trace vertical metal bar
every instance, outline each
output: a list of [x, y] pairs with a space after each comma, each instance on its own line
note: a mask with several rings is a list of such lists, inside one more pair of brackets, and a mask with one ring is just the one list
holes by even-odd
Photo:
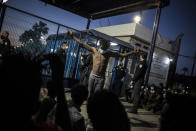
[[[113, 73], [112, 71], [112, 79], [111, 80], [109, 89], [112, 90], [112, 89], [116, 75], [116, 69], [114, 71]], [[117, 59], [116, 57], [115, 60], [113, 67], [114, 68], [116, 68], [117, 64], [118, 66], [118, 60], [119, 62], [120, 58]], [[121, 45], [119, 48], [119, 53], [121, 50]], [[113, 71], [113, 69], [111, 70]]]
[[2, 28], [4, 18], [5, 16], [5, 14], [7, 6], [3, 4], [2, 4], [0, 9], [1, 9], [0, 23], [0, 33]]
[[195, 54], [192, 67], [191, 76], [192, 78], [194, 74], [194, 70], [196, 61], [196, 51]]
[[91, 21], [89, 17], [88, 19], [87, 26], [86, 25], [86, 30], [88, 30], [90, 26]]
[[[77, 79], [77, 64], [79, 61], [78, 57], [79, 59], [79, 54], [81, 46], [79, 43], [78, 46], [76, 58], [74, 65], [74, 70], [73, 71], [72, 78], [75, 79], [73, 78]], [[80, 40], [82, 36], [82, 35], [81, 33], [80, 36]]]
[[76, 57], [76, 62], [75, 63], [76, 65], [75, 66], [73, 75], [75, 75], [75, 79], [77, 79], [78, 74], [79, 62], [80, 61], [79, 58], [79, 54], [81, 47], [79, 44]]
[[58, 26], [56, 36], [54, 45], [53, 49], [53, 53], [54, 53], [57, 41], [59, 32], [60, 26], [59, 24]]
[[[72, 77], [72, 78], [76, 77], [74, 78], [77, 79], [77, 73], [79, 61], [78, 57], [79, 59], [79, 54], [81, 46], [80, 44], [79, 44], [77, 52], [75, 65]], [[86, 28], [87, 32], [90, 26], [91, 21], [89, 17], [88, 20]]]
[[144, 85], [145, 87], [148, 83], [150, 73], [151, 67], [153, 56], [155, 46], [156, 42], [157, 35], [160, 18], [161, 12], [161, 9], [159, 5], [156, 10], [156, 14], [153, 28], [153, 32], [151, 44], [150, 55], [149, 53], [148, 64], [147, 62], [148, 66], [146, 74], [146, 77]]
[[139, 22], [140, 25], [142, 20], [143, 15], [142, 14], [142, 10], [140, 10], [139, 15], [141, 19]]

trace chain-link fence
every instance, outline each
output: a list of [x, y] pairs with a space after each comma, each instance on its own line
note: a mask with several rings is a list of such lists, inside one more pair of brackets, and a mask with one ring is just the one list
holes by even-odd
[[[24, 53], [29, 53], [33, 55], [43, 54], [47, 54], [52, 52], [54, 53], [58, 51], [61, 45], [65, 40], [68, 44], [66, 63], [64, 74], [65, 78], [70, 78], [79, 79], [80, 75], [79, 69], [81, 65], [81, 54], [86, 54], [90, 53], [83, 48], [67, 35], [67, 31], [70, 30], [78, 37], [83, 41], [92, 46], [96, 47], [98, 43], [99, 38], [90, 34], [86, 32], [82, 32], [67, 26], [34, 15], [27, 12], [22, 11], [18, 9], [4, 5], [5, 7], [1, 9], [1, 21], [2, 21], [0, 29], [2, 33], [4, 31], [9, 31], [9, 38], [11, 42], [12, 47], [14, 47], [16, 51], [21, 51]], [[49, 66], [49, 62], [44, 60], [43, 64], [46, 65], [42, 73], [47, 76], [51, 76], [51, 70]], [[125, 50], [125, 47], [120, 45], [115, 46], [111, 47], [113, 49], [118, 49], [115, 51], [122, 52]], [[110, 63], [108, 67], [112, 68], [117, 65], [118, 59], [113, 58], [112, 63]], [[113, 73], [110, 73], [111, 78]], [[112, 69], [108, 70], [108, 72]]]

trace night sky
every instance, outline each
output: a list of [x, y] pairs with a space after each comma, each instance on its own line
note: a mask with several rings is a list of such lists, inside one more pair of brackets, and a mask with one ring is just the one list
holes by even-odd
[[[162, 13], [159, 28], [159, 33], [167, 37], [173, 41], [181, 31], [185, 34], [182, 40], [180, 51], [181, 55], [189, 56], [193, 57], [196, 51], [196, 30], [195, 26], [196, 22], [196, 18], [195, 14], [196, 10], [196, 0], [172, 0], [169, 6], [162, 9]], [[61, 24], [69, 26], [78, 30], [85, 30], [87, 22], [87, 19], [84, 18], [58, 8], [49, 5], [45, 6], [43, 3], [38, 0], [9, 0], [6, 4], [11, 6], [31, 13], [48, 19], [56, 22]], [[131, 13], [123, 15], [106, 18], [92, 21], [90, 27], [91, 28], [96, 28], [104, 26], [115, 25], [129, 23], [133, 22], [133, 17], [140, 12], [134, 12], [136, 13]], [[153, 10], [148, 10], [143, 12], [143, 16], [141, 24], [142, 24], [151, 29], [153, 28], [153, 25], [155, 13], [155, 9], [151, 9]], [[192, 69], [193, 59], [187, 58], [180, 56], [178, 60], [177, 73], [183, 73], [182, 70], [183, 67], [189, 67], [189, 75]], [[196, 75], [196, 68], [193, 74]]]

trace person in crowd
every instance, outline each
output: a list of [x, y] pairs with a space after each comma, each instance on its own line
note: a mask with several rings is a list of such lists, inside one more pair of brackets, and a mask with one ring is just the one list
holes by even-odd
[[126, 69], [123, 65], [123, 63], [120, 63], [114, 70], [116, 74], [115, 77], [113, 85], [113, 89], [116, 95], [120, 97], [122, 85], [123, 85], [124, 78], [126, 74]]
[[[41, 98], [44, 100], [40, 100], [41, 103], [40, 104], [38, 112], [34, 115], [34, 120], [38, 122], [46, 122], [48, 114], [54, 107], [56, 103], [56, 95], [55, 84], [53, 80], [48, 80], [47, 85], [47, 96], [45, 97], [43, 98], [45, 99]], [[55, 120], [51, 120], [51, 119], [49, 120], [54, 122], [52, 123], [55, 123]], [[41, 95], [41, 92], [40, 93]]]
[[78, 85], [80, 84], [76, 85], [71, 89], [71, 96], [72, 100], [69, 104], [69, 111], [72, 124], [72, 127], [73, 131], [86, 131], [85, 121], [84, 118], [80, 112], [81, 112], [81, 108], [80, 108], [84, 101], [87, 100], [88, 94], [88, 89], [83, 85]]
[[80, 83], [88, 87], [88, 79], [90, 75], [90, 73], [92, 69], [92, 62], [93, 64], [92, 54], [84, 55], [81, 54], [81, 60], [82, 66], [80, 68]]
[[145, 108], [147, 104], [149, 97], [149, 93], [148, 86], [146, 86], [145, 88], [144, 86], [142, 97], [143, 97], [141, 101], [141, 104], [142, 108]]
[[130, 131], [130, 121], [128, 117], [124, 107], [118, 98], [115, 94], [107, 90], [99, 90], [101, 91], [97, 91], [93, 96], [88, 99], [87, 105], [87, 109], [88, 117], [90, 120], [95, 131], [106, 131], [104, 130], [113, 131]]
[[108, 62], [110, 57], [125, 57], [135, 53], [137, 53], [137, 51], [136, 50], [126, 53], [118, 53], [109, 51], [108, 49], [110, 46], [110, 42], [104, 39], [99, 40], [100, 44], [101, 45], [97, 48], [91, 46], [83, 42], [75, 36], [73, 34], [71, 31], [68, 31], [68, 35], [69, 35], [86, 49], [91, 52], [92, 52], [93, 60], [93, 65], [91, 73], [89, 79], [88, 89], [89, 91], [89, 96], [93, 95], [95, 91], [101, 90], [103, 89], [105, 78], [105, 74]]
[[141, 86], [142, 86], [144, 82], [144, 78], [146, 73], [147, 68], [146, 59], [147, 55], [144, 53], [140, 53], [140, 63], [137, 65], [135, 74], [134, 75], [133, 79], [131, 83], [135, 83], [134, 85], [133, 98], [133, 102], [134, 106], [128, 110], [128, 112], [133, 113], [137, 113], [137, 110], [139, 106], [140, 100], [140, 94]]
[[145, 107], [146, 109], [146, 110], [150, 111], [153, 107], [154, 102], [155, 104], [156, 98], [156, 90], [157, 86], [156, 88], [155, 84], [151, 84], [153, 85], [149, 86], [149, 96]]
[[10, 54], [11, 48], [11, 44], [9, 38], [9, 32], [8, 31], [4, 31], [1, 33], [1, 37], [0, 50], [0, 55], [3, 56]]
[[156, 92], [156, 96], [155, 101], [152, 106], [153, 112], [154, 113], [161, 111], [161, 110], [163, 106], [163, 94], [162, 93], [163, 85], [159, 85], [161, 86], [158, 86]]
[[159, 131], [175, 131], [196, 130], [195, 123], [195, 121], [194, 121], [196, 113], [195, 112], [196, 108], [195, 103], [196, 105], [196, 100], [195, 96], [188, 96], [178, 95], [174, 95], [170, 97], [166, 103], [165, 103], [161, 112], [160, 121], [160, 127]]
[[126, 101], [130, 103], [134, 102], [133, 101], [133, 92], [134, 86], [132, 82], [132, 80], [126, 88], [125, 91], [125, 101]]
[[0, 69], [1, 91], [4, 93], [0, 96], [1, 98], [1, 105], [3, 106], [2, 110], [3, 114], [1, 115], [2, 123], [2, 127], [0, 128], [7, 130], [13, 130], [13, 126], [15, 130], [20, 130], [24, 131], [26, 130], [30, 131], [45, 130], [55, 131], [60, 130], [56, 124], [38, 123], [32, 120], [32, 115], [36, 112], [35, 108], [38, 103], [39, 93], [40, 93], [41, 79], [41, 65], [30, 59], [30, 57], [25, 57], [21, 54], [14, 54], [16, 55], [5, 56], [2, 58], [2, 62], [0, 65]]
[[60, 70], [61, 68], [62, 75], [64, 75], [64, 70], [66, 63], [66, 51], [68, 48], [68, 43], [67, 42], [63, 42], [61, 45], [60, 49], [57, 51], [57, 55], [58, 55], [60, 59], [62, 64], [59, 65]]
[[[74, 131], [85, 131], [86, 129], [84, 118], [81, 114], [81, 106], [86, 99], [87, 101], [88, 94], [88, 90], [85, 86], [80, 84], [75, 84], [71, 89], [71, 96], [72, 100], [70, 102], [69, 100], [68, 107], [69, 113], [71, 121], [72, 129]], [[55, 123], [56, 105], [54, 105], [53, 109], [51, 109], [47, 116], [46, 121], [48, 123]]]

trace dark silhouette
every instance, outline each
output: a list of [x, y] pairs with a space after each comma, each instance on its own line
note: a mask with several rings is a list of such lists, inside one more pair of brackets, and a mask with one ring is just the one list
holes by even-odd
[[70, 116], [72, 123], [72, 127], [73, 131], [86, 131], [85, 122], [84, 117], [80, 114], [81, 110], [80, 108], [84, 101], [87, 100], [88, 94], [88, 90], [86, 86], [80, 85], [74, 85], [76, 86], [72, 87], [71, 91], [71, 95], [72, 101], [69, 105], [69, 110]]
[[115, 94], [106, 90], [102, 90], [95, 93], [94, 96], [93, 96], [88, 99], [87, 110], [88, 115], [93, 126], [96, 131], [102, 131], [106, 130], [111, 131], [130, 131], [130, 122], [128, 118], [127, 114], [124, 107]]
[[92, 66], [93, 62], [92, 54], [87, 54], [89, 55], [81, 55], [81, 61], [82, 65], [79, 70], [80, 72], [80, 83], [86, 86], [88, 86], [88, 82], [91, 70], [92, 70]]
[[10, 54], [11, 50], [11, 45], [10, 41], [8, 37], [9, 37], [9, 32], [5, 31], [1, 33], [1, 38], [2, 42], [0, 44], [0, 56], [4, 56]]
[[63, 77], [64, 79], [64, 71], [66, 63], [66, 51], [68, 48], [68, 43], [67, 42], [63, 42], [61, 45], [61, 47], [57, 52], [58, 57], [60, 58], [61, 64], [57, 65], [59, 66], [59, 70], [62, 70], [58, 73], [62, 73], [61, 74]]
[[140, 62], [136, 68], [136, 71], [134, 75], [133, 79], [131, 83], [135, 83], [134, 86], [133, 95], [132, 99], [133, 97], [133, 102], [134, 106], [128, 110], [128, 112], [133, 113], [137, 113], [137, 110], [139, 106], [140, 100], [141, 86], [142, 86], [144, 82], [144, 78], [146, 73], [147, 67], [146, 60], [147, 54], [143, 53], [140, 53]]
[[120, 97], [121, 93], [121, 89], [123, 85], [124, 80], [122, 79], [125, 77], [126, 73], [126, 69], [123, 65], [123, 63], [121, 63], [114, 69], [116, 72], [116, 73], [113, 85], [113, 90], [116, 95]]
[[[35, 107], [38, 101], [39, 92], [41, 83], [41, 75], [40, 71], [41, 67], [37, 64], [31, 61], [30, 62], [30, 58], [25, 57], [21, 54], [18, 55], [5, 57], [4, 57], [0, 66], [0, 70], [1, 90], [5, 95], [5, 96], [1, 95], [2, 105], [4, 114], [0, 117], [3, 119], [3, 123], [4, 129], [9, 130], [13, 129], [18, 130], [36, 130], [36, 126], [35, 125], [31, 120], [32, 115], [34, 112]], [[6, 99], [2, 98], [6, 96]]]
[[[34, 120], [36, 120], [36, 122], [46, 122], [48, 113], [52, 110], [52, 107], [53, 109], [56, 103], [55, 96], [56, 98], [56, 91], [55, 84], [53, 80], [48, 80], [47, 85], [48, 95], [43, 101], [42, 100], [38, 111], [34, 116]], [[54, 121], [53, 123], [55, 123]]]
[[194, 130], [196, 129], [195, 124], [195, 120], [194, 122], [195, 116], [195, 107], [196, 101], [195, 97], [191, 97], [175, 95], [168, 99], [168, 102], [165, 104], [161, 113], [160, 122], [160, 131], [181, 131], [190, 130]]

